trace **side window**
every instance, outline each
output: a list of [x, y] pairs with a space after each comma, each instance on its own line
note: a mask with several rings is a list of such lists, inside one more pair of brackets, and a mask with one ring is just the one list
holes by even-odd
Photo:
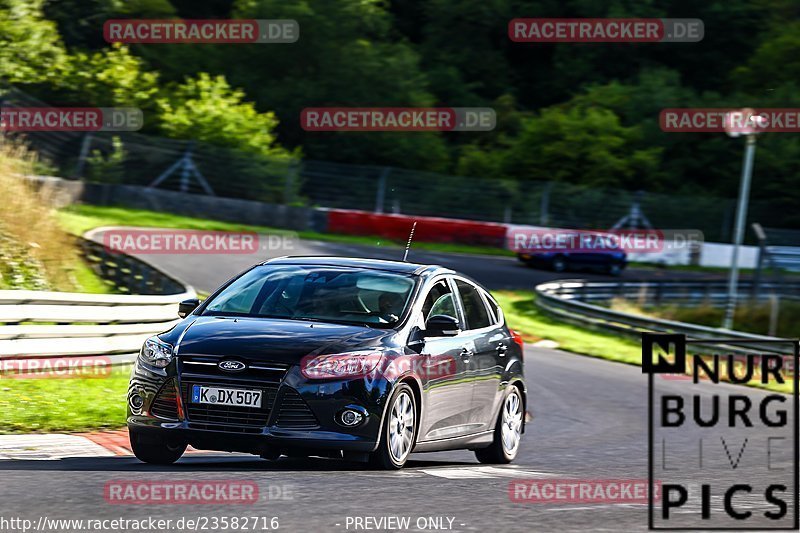
[[492, 322], [483, 299], [475, 287], [468, 283], [456, 279], [456, 284], [463, 304], [467, 322], [467, 329], [473, 330], [490, 326]]
[[427, 322], [430, 317], [436, 315], [444, 315], [452, 317], [458, 320], [453, 294], [445, 280], [440, 280], [430, 290], [426, 298], [422, 308], [423, 320]]
[[502, 325], [503, 320], [503, 316], [502, 311], [497, 303], [492, 296], [488, 293], [484, 291], [480, 291], [489, 308], [491, 323], [497, 325]]

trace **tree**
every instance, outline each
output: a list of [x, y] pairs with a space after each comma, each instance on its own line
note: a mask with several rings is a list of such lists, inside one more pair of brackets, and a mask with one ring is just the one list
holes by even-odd
[[169, 96], [163, 96], [157, 99], [160, 116], [160, 126], [163, 133], [170, 137], [184, 139], [191, 139], [262, 155], [289, 156], [288, 151], [277, 145], [274, 130], [278, 122], [273, 112], [259, 113], [252, 103], [244, 101], [245, 93], [238, 89], [232, 89], [223, 76], [212, 77], [205, 73], [200, 73], [197, 77], [186, 79], [184, 83], [170, 88]]
[[152, 108], [152, 99], [159, 90], [158, 83], [159, 76], [157, 72], [146, 70], [146, 66], [141, 59], [131, 54], [129, 48], [122, 45], [116, 44], [109, 48], [93, 53], [79, 51], [70, 56], [62, 70], [62, 74], [55, 84], [59, 90], [66, 93], [72, 102], [82, 102], [94, 106], [118, 106]]
[[43, 17], [42, 10], [43, 0], [0, 0], [0, 63], [3, 67], [0, 71], [0, 81], [21, 84], [41, 83], [57, 79], [60, 68], [66, 60], [66, 51], [60, 38], [55, 24]]

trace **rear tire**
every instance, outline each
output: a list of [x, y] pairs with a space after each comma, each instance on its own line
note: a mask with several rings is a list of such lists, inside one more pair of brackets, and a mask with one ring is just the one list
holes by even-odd
[[378, 449], [369, 455], [369, 465], [374, 468], [385, 470], [396, 470], [403, 467], [416, 442], [417, 418], [416, 401], [411, 387], [403, 382], [397, 386], [388, 403], [388, 408], [382, 431]]
[[512, 462], [518, 454], [524, 413], [521, 393], [517, 387], [512, 386], [511, 390], [504, 400], [498, 418], [494, 433], [493, 442], [489, 447], [475, 450], [475, 455], [479, 462], [486, 464], [507, 464]]
[[134, 454], [140, 461], [151, 464], [162, 465], [167, 465], [175, 463], [183, 455], [188, 445], [184, 443], [172, 443], [160, 436], [156, 435], [149, 435], [145, 436], [137, 432], [130, 431], [130, 441], [132, 450]]

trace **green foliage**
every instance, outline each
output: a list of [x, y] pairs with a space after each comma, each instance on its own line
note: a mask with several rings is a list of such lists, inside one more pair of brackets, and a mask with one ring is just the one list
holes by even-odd
[[273, 112], [259, 113], [252, 103], [244, 102], [245, 93], [240, 90], [232, 89], [223, 76], [212, 77], [206, 73], [200, 73], [198, 77], [189, 79], [167, 92], [169, 96], [162, 97], [157, 100], [161, 122], [161, 129], [168, 136], [175, 138], [191, 139], [234, 148], [262, 155], [288, 155], [286, 151], [276, 145], [276, 139], [273, 131], [277, 124], [277, 120]]
[[59, 87], [71, 100], [88, 102], [95, 106], [150, 107], [151, 100], [158, 91], [158, 72], [147, 71], [142, 59], [131, 54], [129, 48], [119, 45], [93, 53], [78, 51], [71, 55], [62, 70], [62, 74], [58, 82]]
[[613, 111], [596, 107], [575, 106], [571, 107], [556, 106], [544, 109], [539, 115], [523, 120], [521, 134], [509, 142], [506, 150], [502, 152], [495, 150], [489, 155], [483, 155], [473, 148], [464, 152], [459, 168], [472, 175], [484, 175], [492, 172], [496, 178], [504, 176], [524, 180], [579, 182], [586, 185], [602, 187], [613, 186], [631, 187], [656, 170], [659, 163], [660, 149], [640, 147], [642, 136], [641, 127], [624, 127]]
[[122, 183], [123, 173], [123, 167], [127, 154], [124, 148], [121, 139], [117, 136], [112, 137], [111, 150], [107, 155], [96, 149], [92, 151], [86, 161], [87, 169], [87, 178], [91, 181], [103, 183]]
[[0, 81], [24, 84], [52, 81], [57, 78], [59, 69], [67, 59], [65, 50], [60, 38], [55, 24], [42, 16], [41, 7], [44, 0], [0, 0], [0, 66]]
[[[661, 109], [672, 107], [798, 107], [800, 70], [800, 9], [794, 0], [711, 0], [691, 5], [682, 0], [597, 0], [337, 0], [0, 0], [0, 82], [14, 82], [41, 99], [59, 105], [136, 106], [145, 110], [145, 132], [207, 142], [218, 150], [252, 154], [253, 158], [231, 171], [268, 184], [255, 189], [258, 197], [280, 200], [279, 176], [286, 174], [271, 161], [288, 162], [302, 153], [306, 158], [372, 165], [390, 165], [423, 172], [455, 173], [498, 180], [513, 195], [532, 180], [555, 180], [571, 185], [620, 187], [675, 194], [736, 196], [742, 144], [721, 134], [682, 134], [662, 132], [657, 119]], [[109, 46], [101, 37], [105, 19], [128, 18], [213, 18], [296, 19], [301, 27], [299, 42], [289, 45], [157, 45]], [[704, 21], [705, 37], [700, 43], [603, 44], [524, 44], [509, 41], [506, 26], [513, 17], [697, 17]], [[304, 132], [298, 119], [303, 108], [330, 106], [493, 106], [498, 116], [497, 128], [493, 132], [459, 133]], [[786, 226], [800, 223], [794, 207], [800, 199], [797, 177], [800, 164], [800, 138], [787, 133], [760, 136], [753, 188], [753, 215], [778, 226], [777, 207], [784, 213]]]

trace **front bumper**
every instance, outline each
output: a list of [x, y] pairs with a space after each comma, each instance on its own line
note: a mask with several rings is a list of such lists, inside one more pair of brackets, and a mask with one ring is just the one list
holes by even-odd
[[[130, 431], [143, 435], [159, 435], [174, 441], [184, 442], [198, 449], [245, 452], [261, 455], [276, 452], [290, 454], [294, 451], [301, 453], [317, 450], [338, 450], [358, 452], [371, 452], [377, 448], [385, 404], [393, 385], [384, 378], [318, 381], [306, 379], [295, 365], [267, 380], [240, 376], [235, 377], [202, 375], [189, 372], [180, 360], [175, 360], [163, 371], [151, 368], [138, 362], [134, 366], [129, 388], [127, 425]], [[265, 401], [261, 409], [235, 408], [190, 403], [189, 390], [193, 384], [264, 390]], [[344, 409], [355, 405], [366, 415], [358, 426], [346, 427], [338, 422], [338, 416]], [[176, 404], [175, 413], [169, 412], [170, 401]], [[132, 401], [137, 395], [142, 401]]]

